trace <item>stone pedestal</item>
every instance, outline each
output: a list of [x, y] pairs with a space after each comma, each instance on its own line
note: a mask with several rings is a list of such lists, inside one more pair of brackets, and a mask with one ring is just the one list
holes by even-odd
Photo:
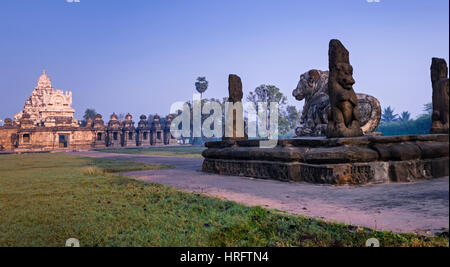
[[224, 175], [243, 176], [275, 180], [333, 184], [355, 184], [378, 183], [407, 182], [423, 179], [443, 177], [449, 175], [449, 135], [445, 134], [437, 135], [413, 135], [384, 137], [380, 136], [366, 136], [350, 138], [303, 138], [280, 140], [276, 148], [259, 148], [259, 140], [231, 140], [205, 143], [208, 149], [203, 152], [205, 159], [203, 163], [203, 171], [216, 173]]

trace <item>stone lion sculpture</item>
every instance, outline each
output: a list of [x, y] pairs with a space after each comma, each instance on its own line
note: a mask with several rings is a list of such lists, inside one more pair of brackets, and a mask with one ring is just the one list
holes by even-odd
[[[296, 130], [297, 136], [325, 136], [328, 122], [328, 110], [330, 106], [330, 102], [328, 92], [328, 84], [329, 72], [313, 69], [301, 75], [297, 87], [293, 92], [293, 96], [299, 101], [305, 100], [300, 122], [302, 124]], [[358, 103], [357, 107], [361, 116], [360, 121], [362, 130], [365, 135], [370, 134], [375, 131], [381, 119], [381, 107], [379, 102], [375, 97], [365, 94], [357, 94]]]

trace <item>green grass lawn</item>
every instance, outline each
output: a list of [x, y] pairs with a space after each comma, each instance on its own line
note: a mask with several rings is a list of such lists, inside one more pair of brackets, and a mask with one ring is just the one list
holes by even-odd
[[258, 207], [251, 208], [232, 202], [226, 202], [200, 195], [181, 192], [162, 185], [145, 183], [115, 174], [115, 172], [137, 170], [166, 168], [166, 166], [99, 159], [82, 158], [63, 154], [36, 154], [32, 155], [0, 155], [0, 246], [64, 246], [67, 238], [78, 238], [82, 246], [339, 246], [364, 246], [366, 239], [373, 237], [378, 238], [383, 246], [449, 246], [449, 239], [442, 237], [426, 237], [410, 234], [399, 234], [388, 232], [377, 232], [367, 229], [326, 222], [305, 217], [288, 215]]
[[164, 147], [148, 147], [144, 148], [140, 147], [134, 148], [118, 148], [102, 149], [97, 151], [110, 153], [129, 154], [140, 154], [147, 155], [164, 156], [187, 157], [202, 157], [201, 153], [207, 148], [200, 146], [168, 146]]

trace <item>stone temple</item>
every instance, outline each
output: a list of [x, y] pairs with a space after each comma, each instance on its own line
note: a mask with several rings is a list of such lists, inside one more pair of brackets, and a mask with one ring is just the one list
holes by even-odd
[[136, 129], [130, 113], [126, 116], [124, 121], [119, 121], [117, 114], [112, 114], [106, 126], [101, 115], [97, 114], [94, 121], [90, 119], [84, 124], [77, 121], [74, 116], [75, 111], [72, 107], [72, 92], [53, 89], [50, 77], [43, 71], [30, 97], [26, 100], [23, 110], [14, 116], [14, 120], [6, 118], [3, 126], [0, 126], [0, 151], [22, 152], [31, 151], [46, 151], [60, 149], [84, 149], [108, 147], [128, 147], [162, 145], [175, 145], [178, 141], [170, 134], [170, 124], [173, 118], [172, 114], [167, 116], [163, 126], [160, 116], [154, 116], [153, 121], [149, 122], [146, 116], [142, 115]]

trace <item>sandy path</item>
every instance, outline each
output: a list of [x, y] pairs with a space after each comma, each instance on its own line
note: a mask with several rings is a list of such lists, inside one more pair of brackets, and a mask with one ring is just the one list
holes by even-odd
[[291, 213], [298, 214], [351, 224], [364, 226], [379, 230], [389, 230], [399, 232], [415, 232], [428, 234], [442, 231], [449, 228], [449, 177], [404, 184], [389, 184], [358, 186], [345, 186], [317, 185], [302, 183], [290, 183], [241, 177], [225, 176], [200, 172], [203, 159], [197, 158], [163, 157], [154, 156], [115, 154], [96, 152], [81, 152], [72, 154], [91, 157], [103, 157], [157, 164], [167, 164], [178, 167], [173, 169], [133, 172], [125, 173], [140, 180], [165, 184], [185, 191], [202, 193], [208, 195], [238, 202], [251, 206], [258, 205], [269, 208], [283, 210]]

